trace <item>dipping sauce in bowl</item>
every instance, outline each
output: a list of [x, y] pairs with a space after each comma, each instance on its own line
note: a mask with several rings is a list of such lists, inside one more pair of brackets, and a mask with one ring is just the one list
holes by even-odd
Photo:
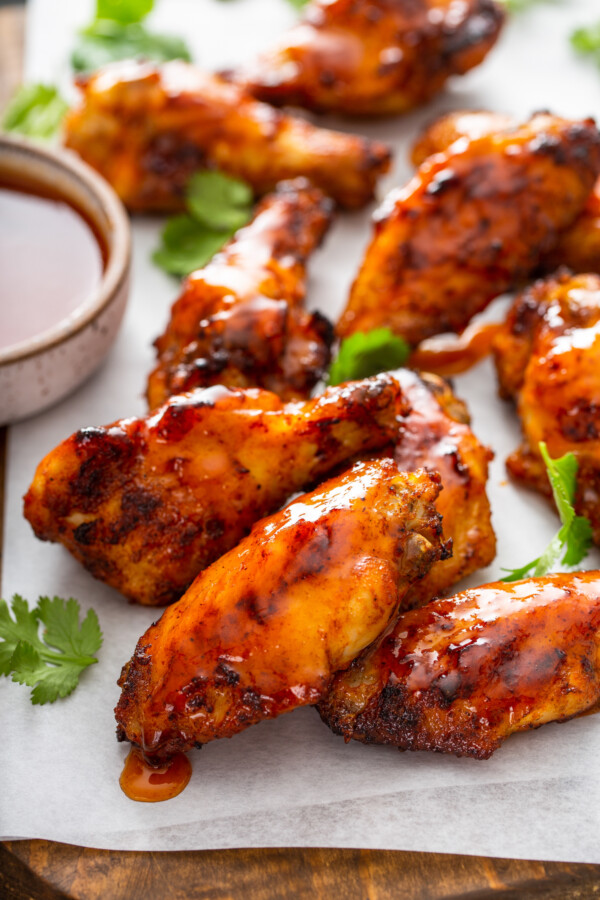
[[39, 187], [4, 183], [0, 177], [0, 351], [50, 330], [56, 323], [71, 316], [87, 301], [100, 284], [106, 261], [106, 250], [83, 215], [64, 200]]
[[0, 425], [17, 420], [39, 411], [70, 393], [101, 364], [113, 343], [122, 319], [128, 294], [130, 261], [130, 224], [123, 207], [107, 182], [68, 151], [54, 150], [0, 134]]

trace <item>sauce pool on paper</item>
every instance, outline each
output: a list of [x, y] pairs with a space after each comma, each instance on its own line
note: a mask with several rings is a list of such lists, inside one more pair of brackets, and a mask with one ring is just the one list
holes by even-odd
[[126, 759], [119, 781], [121, 788], [128, 798], [140, 802], [158, 802], [171, 799], [183, 791], [190, 779], [192, 769], [188, 757], [182, 753], [176, 753], [166, 764], [156, 767], [150, 766], [145, 760], [141, 751], [137, 747], [132, 747]]

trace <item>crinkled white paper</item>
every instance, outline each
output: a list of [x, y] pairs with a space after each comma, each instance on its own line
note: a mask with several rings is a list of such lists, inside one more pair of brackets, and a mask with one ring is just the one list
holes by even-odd
[[[142, 390], [153, 361], [151, 342], [164, 326], [178, 284], [149, 263], [161, 223], [137, 219], [134, 224], [134, 271], [132, 296], [121, 334], [103, 369], [79, 391], [52, 410], [10, 429], [2, 596], [18, 592], [34, 601], [42, 592], [75, 597], [98, 611], [105, 638], [98, 665], [85, 672], [78, 690], [69, 699], [44, 708], [31, 706], [28, 689], [0, 679], [1, 735], [0, 833], [3, 837], [44, 838], [101, 848], [152, 850], [282, 846], [356, 847], [431, 851], [600, 863], [600, 715], [511, 738], [491, 760], [484, 762], [427, 754], [401, 754], [391, 748], [345, 744], [325, 727], [314, 710], [305, 709], [250, 729], [230, 741], [216, 741], [193, 755], [194, 774], [188, 790], [164, 804], [135, 804], [123, 795], [117, 782], [127, 748], [115, 742], [112, 710], [118, 698], [117, 675], [157, 611], [130, 606], [118, 594], [92, 579], [61, 547], [37, 541], [21, 515], [21, 500], [41, 456], [77, 428], [144, 412]], [[445, 109], [487, 107], [523, 116], [544, 107], [572, 117], [600, 114], [600, 71], [574, 56], [566, 39], [572, 28], [599, 18], [598, 0], [567, 0], [540, 4], [510, 21], [498, 46], [481, 68], [459, 80], [432, 106], [399, 119], [334, 125], [390, 140], [396, 150], [396, 168], [384, 187], [404, 182], [410, 174], [406, 151], [419, 126]], [[455, 381], [459, 392], [469, 401], [477, 434], [497, 450], [489, 487], [499, 539], [497, 562], [470, 582], [475, 584], [498, 577], [501, 566], [517, 566], [539, 553], [558, 524], [544, 500], [508, 484], [502, 460], [518, 441], [518, 428], [511, 409], [497, 400], [492, 366], [487, 362]], [[252, 55], [294, 20], [294, 11], [284, 0], [159, 0], [152, 25], [187, 37], [199, 63], [209, 68], [225, 66]], [[65, 62], [76, 28], [91, 16], [91, 3], [74, 0], [35, 0], [29, 4], [27, 77], [64, 83], [69, 73]], [[335, 317], [340, 311], [369, 233], [369, 212], [341, 216], [311, 266], [310, 303]]]

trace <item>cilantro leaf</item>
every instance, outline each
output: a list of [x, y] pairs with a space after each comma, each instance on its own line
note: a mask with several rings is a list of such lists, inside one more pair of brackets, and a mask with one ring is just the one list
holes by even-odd
[[[0, 601], [0, 674], [12, 677], [13, 681], [33, 687], [31, 698], [33, 704], [44, 704], [66, 696], [74, 690], [83, 671], [98, 660], [94, 655], [102, 644], [102, 635], [96, 614], [93, 610], [89, 610], [83, 621], [79, 623], [80, 608], [78, 602], [72, 598], [67, 601], [57, 598], [40, 597], [36, 608], [29, 610], [28, 602], [16, 594], [11, 603], [12, 613], [4, 599]], [[39, 635], [39, 623], [45, 627], [41, 638]]]
[[52, 138], [58, 131], [69, 106], [60, 95], [55, 87], [38, 83], [24, 85], [19, 88], [7, 106], [2, 119], [2, 130], [19, 133], [29, 137], [46, 140]]
[[526, 10], [540, 2], [540, 0], [500, 0], [500, 1], [510, 13], [517, 13]]
[[71, 66], [77, 72], [93, 71], [113, 61], [138, 57], [163, 62], [173, 59], [191, 60], [191, 56], [186, 44], [181, 38], [170, 35], [155, 34], [148, 31], [139, 23], [123, 24], [107, 19], [99, 19], [80, 32], [78, 41], [71, 55]]
[[600, 22], [587, 27], [582, 27], [576, 30], [571, 34], [570, 39], [571, 45], [579, 55], [590, 56], [600, 66]]
[[219, 171], [203, 170], [194, 174], [188, 184], [186, 194], [187, 205], [191, 214], [198, 222], [215, 231], [227, 231], [236, 230], [246, 224], [251, 216], [253, 196], [252, 188], [245, 182]]
[[576, 515], [574, 505], [577, 484], [576, 477], [578, 466], [577, 459], [573, 453], [568, 453], [557, 459], [551, 459], [545, 442], [540, 442], [539, 448], [546, 467], [556, 505], [562, 525], [541, 556], [521, 568], [512, 570], [503, 569], [509, 574], [501, 580], [510, 583], [532, 574], [535, 578], [547, 574], [560, 562], [564, 567], [575, 567], [586, 557], [592, 542], [592, 526], [586, 517]]
[[288, 0], [289, 3], [294, 7], [299, 10], [301, 10], [308, 4], [309, 0]]
[[411, 349], [407, 342], [393, 333], [389, 328], [378, 328], [366, 333], [357, 332], [342, 342], [337, 357], [331, 365], [328, 380], [328, 385], [336, 385], [349, 380], [361, 379], [380, 372], [400, 367], [406, 363]]
[[152, 10], [154, 6], [154, 0], [96, 0], [96, 19], [108, 19], [125, 24], [129, 24], [139, 22], [145, 18]]
[[179, 215], [168, 220], [162, 232], [161, 245], [153, 254], [152, 258], [155, 263], [169, 273], [178, 276], [186, 276], [191, 272], [204, 266], [227, 241], [233, 232], [214, 231], [208, 228], [189, 215]]

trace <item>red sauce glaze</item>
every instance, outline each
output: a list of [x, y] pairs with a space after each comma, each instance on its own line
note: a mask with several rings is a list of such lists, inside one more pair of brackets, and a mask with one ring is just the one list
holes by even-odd
[[490, 353], [494, 339], [503, 326], [499, 323], [472, 324], [462, 335], [440, 335], [424, 340], [412, 353], [409, 363], [411, 367], [443, 376], [458, 374], [469, 369]]
[[159, 766], [152, 766], [145, 760], [141, 750], [133, 746], [126, 759], [119, 781], [121, 788], [128, 798], [140, 802], [159, 802], [171, 799], [181, 793], [185, 788], [190, 780], [192, 769], [188, 757], [182, 753], [177, 753], [164, 764]]

